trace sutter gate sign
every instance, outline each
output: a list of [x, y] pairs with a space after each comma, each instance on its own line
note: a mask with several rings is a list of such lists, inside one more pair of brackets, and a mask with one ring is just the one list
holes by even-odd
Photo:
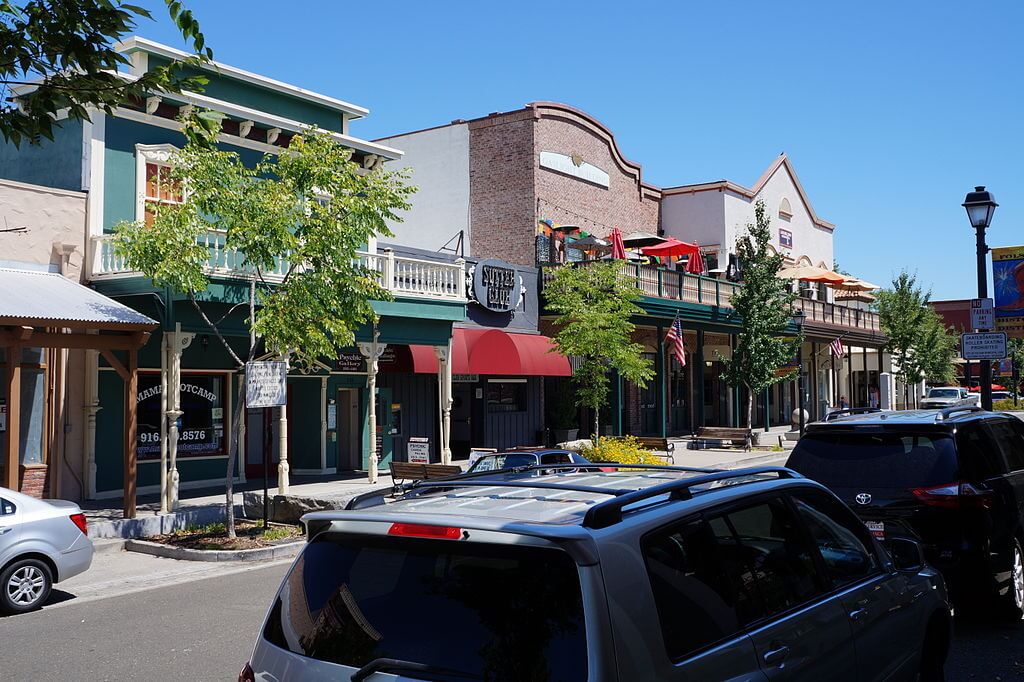
[[473, 278], [472, 296], [475, 301], [489, 310], [497, 312], [509, 312], [515, 310], [519, 304], [521, 294], [516, 270], [510, 263], [492, 259], [480, 261], [475, 267]]

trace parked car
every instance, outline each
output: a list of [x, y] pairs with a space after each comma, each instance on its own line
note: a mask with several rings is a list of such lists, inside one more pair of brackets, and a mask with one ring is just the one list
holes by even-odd
[[992, 391], [992, 397], [993, 401], [1008, 400], [1013, 399], [1013, 393], [1010, 391], [1002, 391]]
[[532, 466], [543, 464], [569, 464], [574, 463], [585, 464], [590, 463], [587, 459], [572, 451], [557, 449], [539, 449], [526, 451], [512, 451], [482, 455], [468, 468], [466, 473], [475, 473]]
[[921, 409], [937, 409], [965, 405], [980, 406], [980, 396], [969, 392], [966, 388], [954, 387], [932, 387], [920, 402]]
[[0, 487], [0, 611], [10, 614], [27, 612], [41, 607], [48, 597], [53, 584], [86, 571], [92, 563], [93, 545], [87, 534], [87, 521], [77, 504], [60, 500], [42, 500]]
[[383, 503], [373, 494], [354, 499], [346, 509], [305, 515], [308, 540], [276, 594], [239, 680], [376, 680], [375, 673], [397, 675], [398, 679], [611, 681], [694, 680], [941, 680], [950, 631], [950, 613], [941, 576], [924, 563], [916, 542], [899, 540], [890, 556], [851, 511], [821, 485], [779, 467], [707, 472], [671, 467], [619, 466], [615, 472], [521, 473], [518, 479], [463, 478], [421, 483], [399, 499]]
[[927, 560], [938, 568], [946, 578], [954, 601], [966, 605], [994, 596], [997, 608], [1018, 621], [1024, 616], [1024, 423], [1014, 417], [969, 407], [862, 415], [830, 423], [810, 424], [787, 461], [787, 466], [824, 484], [850, 505], [879, 538], [908, 534], [922, 541]]

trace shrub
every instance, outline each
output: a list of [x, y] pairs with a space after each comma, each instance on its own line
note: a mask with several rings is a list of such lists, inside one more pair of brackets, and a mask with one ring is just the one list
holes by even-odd
[[1014, 406], [1014, 400], [1011, 398], [1002, 400], [993, 402], [993, 411], [1009, 411], [1020, 410], [1022, 403], [1019, 402], [1017, 407]]
[[583, 449], [580, 454], [592, 462], [613, 462], [623, 464], [661, 464], [661, 460], [655, 457], [650, 449], [643, 448], [638, 439], [632, 436], [623, 437], [602, 437], [594, 447]]

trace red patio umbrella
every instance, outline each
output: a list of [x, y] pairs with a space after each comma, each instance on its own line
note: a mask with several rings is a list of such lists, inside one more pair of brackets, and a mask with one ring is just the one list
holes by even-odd
[[695, 244], [686, 243], [673, 238], [669, 238], [660, 244], [639, 248], [641, 253], [648, 256], [659, 257], [674, 257], [690, 255], [699, 251], [699, 246]]
[[618, 228], [613, 228], [610, 237], [612, 248], [611, 254], [613, 259], [619, 259], [626, 260], [626, 255], [622, 235]]

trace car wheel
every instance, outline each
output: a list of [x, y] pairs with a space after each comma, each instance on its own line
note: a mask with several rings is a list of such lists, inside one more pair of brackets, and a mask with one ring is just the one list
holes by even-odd
[[24, 613], [41, 607], [48, 597], [52, 586], [52, 576], [49, 567], [44, 563], [36, 559], [25, 559], [11, 564], [0, 575], [0, 611], [10, 614]]
[[1024, 554], [1019, 540], [1014, 539], [1008, 568], [1009, 584], [997, 596], [1003, 614], [1008, 620], [1016, 622], [1024, 620]]

